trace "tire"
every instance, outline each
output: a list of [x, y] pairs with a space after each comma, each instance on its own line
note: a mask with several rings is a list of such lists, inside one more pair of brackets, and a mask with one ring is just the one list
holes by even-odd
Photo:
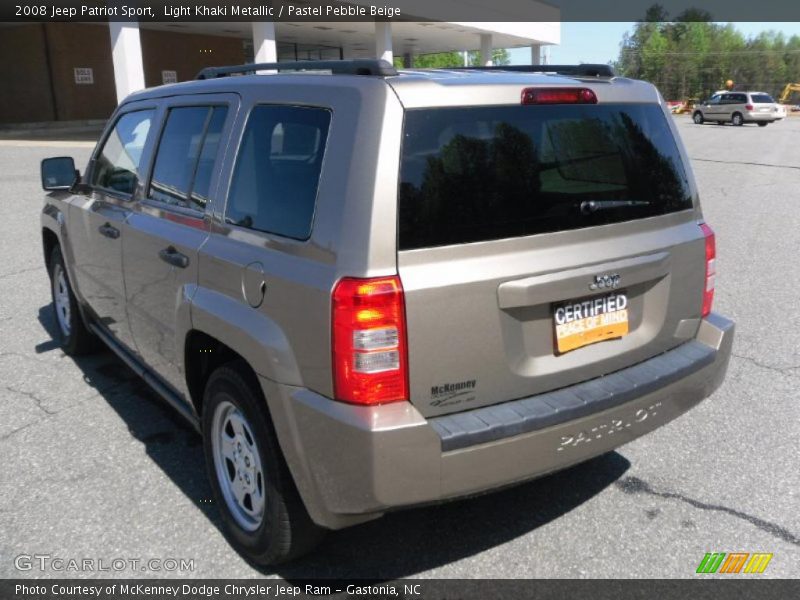
[[704, 118], [701, 112], [699, 111], [698, 111], [693, 114], [693, 120], [695, 124], [702, 125], [704, 122]]
[[205, 388], [202, 421], [206, 467], [216, 503], [220, 508], [225, 535], [234, 548], [252, 562], [263, 565], [277, 564], [291, 560], [309, 552], [323, 539], [325, 531], [313, 522], [307, 512], [284, 459], [257, 380], [243, 361], [235, 361], [219, 368], [212, 373]]
[[744, 120], [742, 114], [737, 112], [732, 115], [731, 122], [734, 126], [741, 126], [744, 124]]
[[98, 348], [98, 340], [86, 327], [80, 313], [77, 300], [73, 292], [60, 247], [56, 245], [51, 252], [48, 268], [51, 284], [51, 290], [54, 318], [56, 323], [57, 339], [66, 354], [76, 356], [90, 353]]
[[761, 127], [765, 127], [770, 123], [766, 122], [758, 122], [758, 126]]

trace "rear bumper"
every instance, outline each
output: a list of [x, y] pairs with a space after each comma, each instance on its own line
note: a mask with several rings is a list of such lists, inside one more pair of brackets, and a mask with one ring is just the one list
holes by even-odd
[[328, 528], [340, 528], [377, 517], [395, 508], [441, 501], [496, 488], [556, 471], [604, 453], [653, 430], [686, 412], [712, 393], [721, 384], [728, 366], [734, 333], [734, 323], [714, 313], [702, 321], [696, 338], [681, 348], [606, 377], [552, 393], [445, 417], [426, 419], [408, 402], [375, 407], [356, 407], [335, 402], [304, 389], [281, 386], [262, 379], [281, 445], [309, 512], [317, 523]]
[[770, 122], [774, 121], [778, 119], [778, 113], [773, 111], [765, 112], [755, 112], [757, 111], [749, 112], [749, 111], [744, 114], [744, 118], [746, 122]]

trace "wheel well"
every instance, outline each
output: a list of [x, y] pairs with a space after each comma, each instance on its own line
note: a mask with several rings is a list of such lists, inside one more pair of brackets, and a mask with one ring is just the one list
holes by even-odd
[[45, 264], [49, 266], [50, 257], [54, 248], [59, 244], [57, 235], [52, 231], [46, 228], [42, 228], [42, 234], [43, 248]]
[[234, 361], [239, 361], [251, 371], [254, 378], [256, 377], [255, 372], [244, 358], [232, 349], [215, 338], [200, 331], [192, 330], [187, 335], [184, 348], [185, 356], [185, 376], [192, 403], [197, 414], [201, 416], [202, 410], [204, 389], [211, 374], [219, 367]]

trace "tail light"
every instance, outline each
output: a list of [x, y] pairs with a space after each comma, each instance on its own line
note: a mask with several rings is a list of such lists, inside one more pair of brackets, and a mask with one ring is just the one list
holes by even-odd
[[597, 98], [595, 93], [591, 89], [585, 88], [526, 88], [522, 90], [521, 99], [521, 104], [526, 105], [561, 104], [597, 104]]
[[745, 107], [745, 109], [749, 111], [753, 111], [754, 110], [754, 106], [751, 104], [746, 104]]
[[340, 401], [365, 405], [373, 405], [408, 400], [407, 350], [404, 297], [402, 286], [398, 276], [365, 279], [345, 278], [339, 281], [333, 292], [332, 299], [333, 322], [332, 347], [335, 398]]
[[707, 316], [711, 313], [714, 296], [716, 267], [715, 265], [716, 259], [715, 234], [712, 229], [705, 223], [701, 223], [700, 226], [705, 238], [705, 285], [703, 293], [702, 314], [702, 318]]

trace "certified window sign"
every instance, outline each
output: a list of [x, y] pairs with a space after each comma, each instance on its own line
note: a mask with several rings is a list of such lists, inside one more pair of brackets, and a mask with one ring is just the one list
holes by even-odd
[[628, 298], [625, 290], [616, 293], [573, 301], [554, 306], [554, 316], [556, 347], [557, 353], [565, 353], [593, 343], [625, 336], [629, 332], [628, 313]]
[[174, 70], [162, 70], [162, 84], [168, 84], [177, 83], [177, 72]]
[[83, 85], [93, 85], [94, 83], [93, 68], [77, 67], [73, 69], [74, 71], [74, 79], [76, 84]]

